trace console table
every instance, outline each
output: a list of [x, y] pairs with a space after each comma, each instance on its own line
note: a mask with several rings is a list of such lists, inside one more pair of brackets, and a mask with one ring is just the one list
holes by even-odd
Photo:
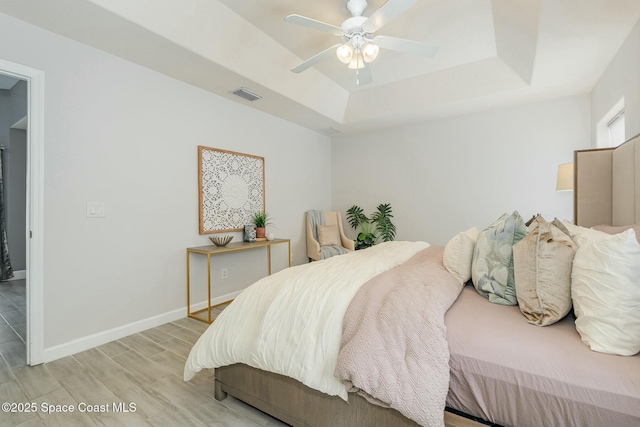
[[[288, 266], [291, 267], [291, 245], [289, 239], [275, 239], [270, 241], [259, 241], [251, 243], [247, 242], [241, 242], [231, 243], [223, 247], [213, 245], [189, 248], [187, 248], [187, 301], [188, 317], [196, 319], [210, 324], [212, 321], [211, 310], [220, 305], [228, 303], [228, 301], [211, 306], [211, 257], [217, 255], [225, 253], [242, 251], [260, 248], [267, 248], [268, 275], [271, 275], [271, 246], [279, 244], [288, 244]], [[191, 312], [190, 283], [191, 269], [190, 264], [191, 254], [207, 255], [207, 282], [208, 288], [207, 307], [203, 309]], [[206, 317], [198, 315], [206, 311], [207, 313]]]

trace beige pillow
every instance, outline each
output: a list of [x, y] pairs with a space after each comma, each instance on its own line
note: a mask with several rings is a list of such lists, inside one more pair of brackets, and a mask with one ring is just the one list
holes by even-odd
[[513, 246], [514, 267], [516, 294], [520, 310], [530, 323], [539, 326], [547, 326], [560, 320], [568, 314], [572, 306], [571, 293], [571, 278], [572, 266], [577, 247], [570, 237], [554, 225], [546, 222], [542, 217], [537, 217], [531, 225], [529, 234]]
[[332, 225], [324, 226], [318, 225], [317, 227], [318, 241], [321, 246], [342, 246], [339, 231], [337, 225]]
[[461, 283], [465, 283], [471, 279], [471, 267], [474, 248], [478, 237], [479, 231], [475, 226], [465, 231], [458, 233], [449, 241], [445, 247], [443, 257], [443, 266]]
[[638, 266], [640, 266], [640, 246], [633, 231], [629, 230], [619, 234], [607, 236], [579, 247], [574, 259], [571, 290], [576, 321], [576, 328], [583, 342], [595, 351], [626, 356], [637, 354], [640, 350], [640, 287], [638, 283]]

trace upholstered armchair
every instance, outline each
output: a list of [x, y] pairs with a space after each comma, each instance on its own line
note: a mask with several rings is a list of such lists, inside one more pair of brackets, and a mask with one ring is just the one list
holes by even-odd
[[[331, 256], [353, 251], [355, 247], [353, 240], [347, 238], [344, 233], [340, 212], [334, 211], [310, 211], [305, 214], [306, 218], [307, 238], [307, 252], [310, 261], [315, 261], [327, 258]], [[337, 232], [335, 228], [329, 226], [337, 226]], [[324, 224], [321, 223], [324, 219]], [[324, 228], [317, 227], [324, 226]]]

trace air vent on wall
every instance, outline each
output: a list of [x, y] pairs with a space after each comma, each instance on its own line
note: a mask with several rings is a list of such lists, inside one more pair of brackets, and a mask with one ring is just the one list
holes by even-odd
[[317, 131], [325, 135], [330, 135], [338, 133], [340, 133], [340, 131], [332, 127], [328, 127], [326, 128], [320, 129]]
[[243, 87], [238, 89], [231, 92], [233, 94], [249, 101], [253, 101], [258, 100], [262, 98], [262, 96]]

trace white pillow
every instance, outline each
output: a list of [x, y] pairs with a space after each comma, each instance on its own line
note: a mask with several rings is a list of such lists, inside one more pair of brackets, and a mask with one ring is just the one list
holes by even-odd
[[590, 241], [596, 240], [603, 237], [607, 236], [608, 234], [604, 232], [589, 228], [578, 226], [566, 220], [565, 219], [562, 223], [568, 231], [571, 238], [575, 244], [579, 247]]
[[640, 275], [640, 243], [636, 240], [635, 230], [631, 229], [616, 235], [606, 236], [584, 244], [577, 250], [573, 263], [571, 292], [576, 319], [576, 327], [584, 343], [595, 351], [626, 356], [630, 356], [640, 352], [640, 283], [637, 279]]
[[449, 241], [445, 247], [443, 257], [443, 265], [459, 282], [464, 284], [471, 279], [471, 267], [474, 248], [479, 234], [477, 227], [473, 227], [456, 235]]

